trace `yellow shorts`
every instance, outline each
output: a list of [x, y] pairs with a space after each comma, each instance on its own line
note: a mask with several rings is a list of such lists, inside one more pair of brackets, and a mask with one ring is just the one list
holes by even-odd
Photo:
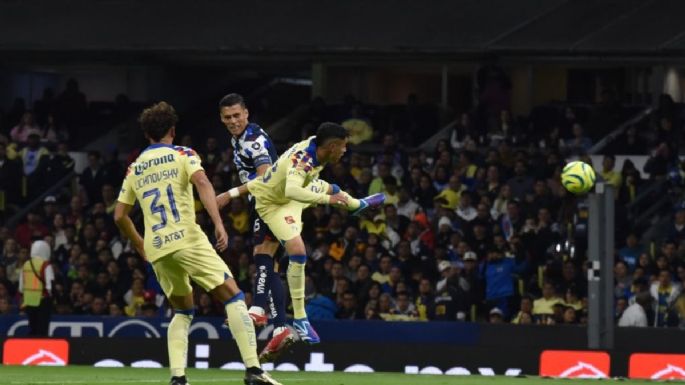
[[301, 218], [303, 209], [309, 206], [308, 204], [295, 201], [292, 201], [283, 205], [261, 206], [258, 204], [256, 208], [264, 223], [268, 225], [270, 230], [279, 241], [284, 242], [292, 239], [300, 235], [302, 230], [302, 222]]
[[227, 279], [233, 277], [226, 264], [208, 242], [201, 244], [175, 251], [152, 262], [153, 269], [166, 296], [184, 296], [192, 292], [189, 278], [195, 282], [207, 291], [214, 289]]

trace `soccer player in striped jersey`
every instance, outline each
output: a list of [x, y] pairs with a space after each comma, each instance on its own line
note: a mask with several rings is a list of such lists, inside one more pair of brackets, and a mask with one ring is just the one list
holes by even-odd
[[[257, 272], [254, 281], [254, 296], [253, 305], [247, 310], [256, 326], [265, 326], [268, 320], [266, 310], [268, 305], [274, 327], [273, 336], [260, 354], [260, 361], [272, 360], [284, 349], [295, 341], [295, 337], [286, 325], [286, 308], [284, 287], [279, 273], [275, 271], [274, 256], [278, 250], [280, 244], [255, 210], [255, 201], [252, 196], [248, 196], [253, 235], [253, 254]], [[231, 135], [231, 143], [233, 150], [233, 158], [241, 183], [246, 183], [265, 173], [278, 158], [275, 147], [268, 135], [258, 124], [248, 122], [249, 112], [241, 95], [233, 93], [223, 97], [219, 104], [220, 119]]]

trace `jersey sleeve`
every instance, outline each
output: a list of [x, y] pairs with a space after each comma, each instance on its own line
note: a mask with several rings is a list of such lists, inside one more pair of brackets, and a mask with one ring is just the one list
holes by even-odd
[[304, 203], [315, 204], [329, 204], [329, 196], [326, 191], [318, 191], [317, 185], [312, 189], [303, 187], [308, 173], [312, 171], [312, 167], [307, 161], [300, 161], [289, 169], [286, 177], [285, 186], [285, 194], [287, 198]]
[[243, 147], [252, 159], [255, 169], [264, 164], [269, 165], [273, 164], [272, 163], [271, 156], [269, 152], [269, 143], [264, 135], [255, 135], [255, 136], [246, 138], [243, 143]]
[[133, 206], [135, 203], [136, 198], [135, 193], [131, 185], [130, 180], [130, 176], [132, 172], [132, 166], [129, 166], [118, 197], [118, 201], [125, 204]]
[[316, 179], [312, 180], [306, 188], [311, 191], [317, 193], [321, 193], [328, 194], [328, 189], [329, 191], [330, 184], [324, 180], [316, 178]]
[[201, 164], [201, 159], [199, 155], [193, 149], [186, 147], [180, 147], [176, 149], [180, 154], [181, 158], [181, 162], [185, 170], [189, 180], [195, 172], [200, 170], [204, 170]]

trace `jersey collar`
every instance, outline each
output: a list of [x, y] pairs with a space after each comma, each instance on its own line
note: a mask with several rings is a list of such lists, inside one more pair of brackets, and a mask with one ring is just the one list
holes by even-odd
[[140, 152], [142, 153], [147, 151], [150, 150], [158, 148], [169, 148], [174, 149], [174, 146], [172, 145], [167, 144], [163, 143], [155, 143], [150, 145], [142, 151]]
[[260, 128], [259, 127], [256, 123], [248, 122], [248, 123], [243, 131], [236, 139], [244, 139], [248, 134], [252, 132], [254, 127]]
[[311, 137], [309, 144], [305, 150], [308, 155], [310, 156], [315, 167], [320, 165], [320, 164], [317, 158], [317, 147], [315, 141], [315, 137]]

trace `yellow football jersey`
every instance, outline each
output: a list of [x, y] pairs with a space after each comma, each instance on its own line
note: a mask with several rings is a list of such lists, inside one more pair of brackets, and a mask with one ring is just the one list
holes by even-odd
[[123, 204], [134, 205], [137, 199], [144, 215], [145, 232], [144, 237], [144, 247], [147, 257], [150, 262], [180, 249], [189, 248], [209, 240], [196, 222], [194, 207], [193, 189], [190, 178], [195, 171], [203, 170], [200, 158], [191, 148], [158, 143], [148, 146], [129, 167], [118, 198]]
[[256, 206], [258, 210], [263, 207], [286, 204], [294, 200], [304, 203], [315, 204], [327, 204], [329, 199], [327, 192], [327, 183], [315, 183], [310, 186], [311, 182], [317, 179], [323, 167], [316, 158], [316, 150], [315, 137], [313, 136], [294, 145], [279, 157], [275, 164], [260, 177], [255, 178], [247, 184], [248, 190], [256, 199]]

